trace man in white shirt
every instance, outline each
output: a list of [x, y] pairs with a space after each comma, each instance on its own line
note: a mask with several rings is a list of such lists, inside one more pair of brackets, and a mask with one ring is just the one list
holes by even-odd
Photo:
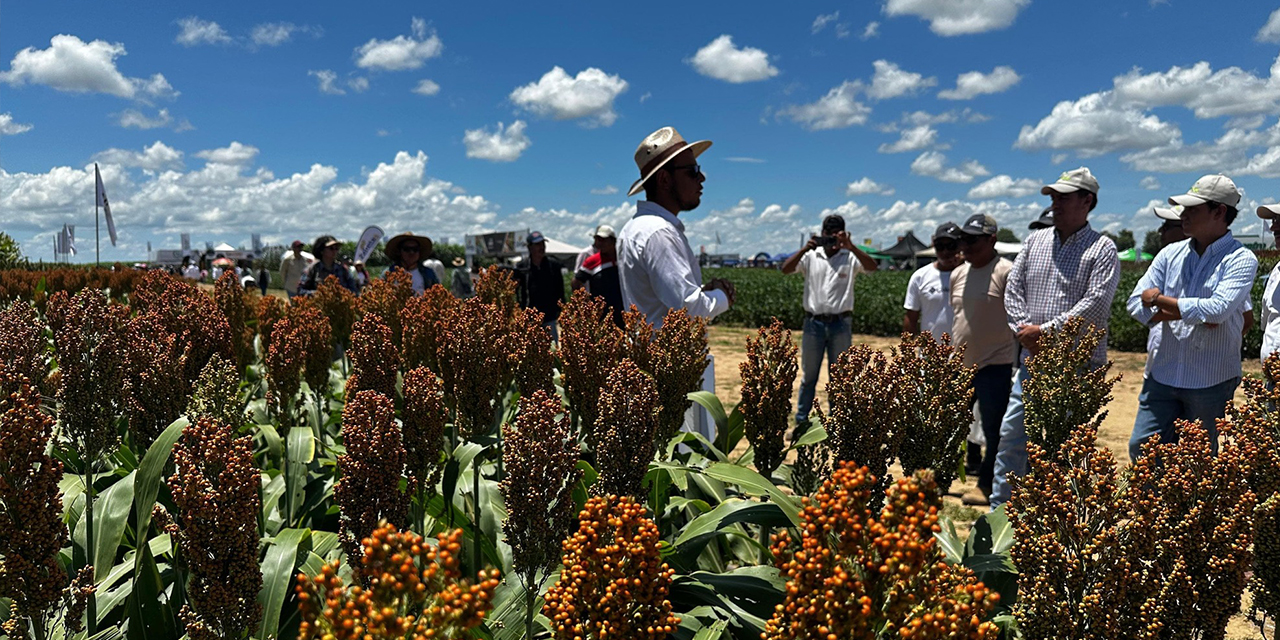
[[[665, 315], [670, 309], [685, 308], [691, 315], [712, 319], [730, 308], [735, 298], [734, 286], [721, 278], [703, 285], [700, 265], [685, 235], [683, 223], [678, 216], [699, 206], [705, 177], [695, 159], [713, 143], [705, 140], [690, 144], [672, 127], [664, 127], [648, 135], [637, 149], [634, 158], [641, 176], [629, 189], [628, 198], [644, 189], [646, 199], [638, 202], [636, 214], [623, 227], [617, 238], [617, 263], [624, 307], [634, 305], [656, 329], [661, 327]], [[685, 429], [701, 433], [714, 441], [715, 428], [706, 412], [695, 405], [686, 416]], [[709, 354], [702, 389], [714, 392], [714, 360]]]
[[[858, 273], [876, 271], [878, 266], [875, 260], [852, 243], [841, 215], [828, 215], [823, 222], [821, 236], [812, 236], [804, 247], [785, 260], [780, 269], [785, 275], [798, 271], [805, 276], [803, 305], [805, 312], [802, 346], [803, 379], [797, 404], [796, 425], [806, 425], [815, 394], [824, 352], [827, 359], [829, 371], [840, 355], [852, 345], [851, 318], [854, 301], [854, 281]], [[821, 246], [823, 251], [814, 251]]]
[[911, 275], [904, 303], [904, 332], [914, 335], [927, 330], [936, 340], [941, 341], [944, 333], [950, 334], [952, 327], [952, 310], [950, 300], [950, 283], [952, 271], [961, 263], [959, 249], [960, 228], [954, 222], [946, 222], [938, 227], [932, 239], [937, 258], [934, 262], [918, 269]]
[[[1261, 317], [1263, 336], [1260, 357], [1264, 363], [1274, 352], [1280, 351], [1280, 262], [1269, 273], [1262, 301]], [[1278, 245], [1280, 245], [1280, 204], [1271, 204], [1257, 207], [1257, 215], [1263, 219], [1270, 220], [1270, 230], [1275, 237]]]
[[298, 296], [298, 288], [303, 276], [315, 259], [313, 255], [302, 250], [304, 245], [301, 240], [294, 240], [291, 245], [292, 251], [283, 256], [280, 267], [280, 277], [288, 298]]
[[192, 264], [190, 256], [183, 256], [182, 266], [180, 271], [182, 276], [187, 279], [197, 281], [201, 280], [201, 271], [198, 265]]

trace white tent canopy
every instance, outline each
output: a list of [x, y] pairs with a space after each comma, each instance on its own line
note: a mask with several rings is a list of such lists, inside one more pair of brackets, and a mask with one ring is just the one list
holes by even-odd
[[[1016, 255], [1020, 252], [1022, 245], [1021, 243], [996, 242], [995, 247], [998, 254], [1004, 256], [1012, 256]], [[916, 257], [923, 257], [932, 258], [936, 257], [936, 253], [932, 247], [916, 252]]]
[[236, 248], [226, 243], [221, 243], [213, 247], [214, 252], [220, 252], [237, 251]]

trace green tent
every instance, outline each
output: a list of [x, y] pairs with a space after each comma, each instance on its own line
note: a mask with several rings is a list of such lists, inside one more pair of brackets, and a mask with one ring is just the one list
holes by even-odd
[[1136, 248], [1131, 247], [1131, 248], [1118, 252], [1118, 257], [1120, 261], [1138, 262], [1136, 261], [1148, 262], [1152, 260], [1154, 256], [1144, 252], [1139, 253]]

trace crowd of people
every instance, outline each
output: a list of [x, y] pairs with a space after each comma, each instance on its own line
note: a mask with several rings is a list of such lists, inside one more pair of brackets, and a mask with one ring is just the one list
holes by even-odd
[[[936, 260], [912, 273], [904, 303], [903, 329], [964, 346], [963, 364], [973, 367], [974, 420], [969, 437], [967, 465], [978, 485], [961, 496], [965, 504], [999, 506], [1010, 499], [1009, 476], [1027, 472], [1022, 389], [1028, 377], [1027, 358], [1037, 352], [1040, 337], [1077, 317], [1105, 331], [1120, 278], [1119, 256], [1114, 242], [1089, 224], [1089, 214], [1098, 206], [1099, 182], [1086, 166], [1065, 172], [1040, 190], [1051, 204], [1029, 227], [1030, 231], [1013, 261], [997, 253], [998, 221], [984, 213], [939, 225], [931, 237]], [[1135, 459], [1146, 440], [1177, 441], [1176, 420], [1200, 420], [1212, 433], [1241, 379], [1241, 340], [1254, 318], [1249, 298], [1259, 261], [1229, 231], [1242, 195], [1231, 178], [1209, 174], [1153, 212], [1160, 220], [1161, 249], [1126, 301], [1129, 315], [1149, 328], [1147, 364], [1129, 451]], [[687, 142], [673, 127], [663, 127], [644, 138], [633, 156], [639, 173], [627, 196], [645, 195], [620, 231], [605, 223], [595, 228], [592, 247], [577, 257], [570, 286], [604, 298], [620, 326], [623, 310], [633, 306], [658, 329], [668, 311], [679, 308], [709, 320], [732, 308], [737, 297], [733, 283], [722, 278], [703, 282], [700, 263], [688, 241], [681, 214], [698, 208], [706, 179], [696, 159], [713, 144], [707, 140]], [[803, 275], [802, 381], [795, 414], [798, 432], [808, 424], [823, 358], [829, 368], [852, 343], [851, 319], [857, 275], [878, 270], [877, 261], [852, 242], [843, 217], [831, 214], [822, 221], [821, 230], [781, 264], [782, 273]], [[545, 329], [554, 337], [565, 293], [562, 262], [546, 254], [546, 236], [535, 230], [525, 238], [528, 256], [513, 269], [520, 304], [543, 312]], [[289, 297], [308, 294], [330, 274], [355, 293], [369, 278], [362, 264], [345, 265], [337, 259], [339, 244], [332, 236], [321, 236], [306, 253], [298, 240], [281, 262], [280, 276]], [[445, 281], [444, 265], [433, 258], [430, 238], [406, 232], [389, 239], [385, 250], [393, 271], [402, 270], [411, 276], [415, 293]], [[1280, 348], [1280, 275], [1273, 271], [1264, 296], [1262, 359]], [[448, 287], [460, 298], [474, 295], [473, 274], [459, 257]], [[685, 428], [714, 438], [714, 427], [705, 412], [695, 408], [687, 414]], [[1280, 237], [1280, 205], [1265, 205], [1256, 211]], [[1090, 357], [1092, 366], [1102, 366], [1108, 356], [1105, 338]], [[714, 391], [714, 357], [709, 360], [702, 387]]]

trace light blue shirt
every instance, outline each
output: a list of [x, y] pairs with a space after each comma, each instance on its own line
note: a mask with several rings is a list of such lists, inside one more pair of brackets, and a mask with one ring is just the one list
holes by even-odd
[[1150, 336], [1147, 374], [1158, 382], [1177, 388], [1194, 389], [1206, 388], [1241, 376], [1242, 313], [1254, 281], [1258, 258], [1229, 232], [1208, 246], [1201, 256], [1192, 247], [1193, 239], [1171, 244], [1158, 254], [1129, 297], [1126, 305], [1131, 316], [1147, 325], [1158, 309], [1142, 306], [1141, 295], [1147, 288], [1157, 288], [1166, 296], [1177, 298], [1181, 319], [1158, 323]]

